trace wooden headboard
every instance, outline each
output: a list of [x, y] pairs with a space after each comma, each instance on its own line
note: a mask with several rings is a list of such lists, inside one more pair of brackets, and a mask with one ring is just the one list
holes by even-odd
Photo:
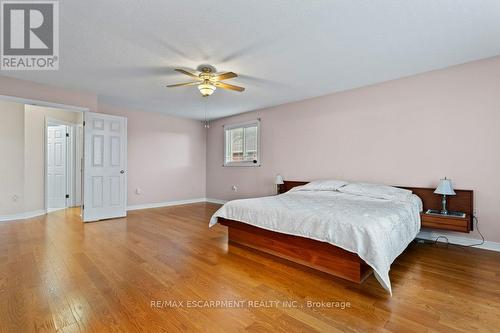
[[[473, 200], [473, 190], [459, 190], [455, 189], [456, 195], [454, 196], [447, 196], [447, 208], [451, 211], [458, 211], [466, 213], [471, 219], [474, 213]], [[420, 197], [423, 203], [423, 208], [425, 212], [428, 209], [441, 209], [441, 204], [442, 196], [434, 193], [435, 188], [395, 186], [410, 190], [415, 194]], [[310, 182], [304, 181], [284, 181], [284, 184], [280, 185], [278, 189], [278, 193], [284, 193], [297, 186], [305, 185]]]

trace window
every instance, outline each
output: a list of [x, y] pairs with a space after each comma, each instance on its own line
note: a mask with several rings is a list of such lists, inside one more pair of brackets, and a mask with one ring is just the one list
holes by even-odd
[[259, 151], [259, 138], [260, 120], [250, 122], [224, 126], [224, 166], [260, 166]]

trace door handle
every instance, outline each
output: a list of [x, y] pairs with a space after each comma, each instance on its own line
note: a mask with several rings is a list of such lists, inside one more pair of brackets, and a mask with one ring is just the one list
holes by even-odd
[[123, 174], [126, 172], [123, 170], [121, 170], [120, 173]]

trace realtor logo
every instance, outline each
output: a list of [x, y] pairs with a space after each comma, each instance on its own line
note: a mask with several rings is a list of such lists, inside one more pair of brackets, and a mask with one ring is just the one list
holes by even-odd
[[57, 1], [10, 1], [6, 0], [1, 2], [1, 15], [2, 24], [0, 66], [0, 70], [57, 70], [59, 66], [59, 13]]

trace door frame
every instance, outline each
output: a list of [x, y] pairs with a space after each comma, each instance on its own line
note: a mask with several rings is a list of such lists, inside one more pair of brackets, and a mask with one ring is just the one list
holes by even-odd
[[74, 160], [76, 151], [74, 148], [76, 141], [75, 135], [78, 124], [75, 124], [49, 117], [45, 117], [44, 140], [44, 179], [45, 211], [49, 214], [48, 199], [49, 186], [48, 181], [48, 156], [49, 152], [47, 148], [48, 146], [48, 130], [49, 124], [55, 124], [63, 126], [66, 126], [67, 133], [69, 133], [69, 139], [66, 143], [66, 161], [65, 165], [66, 171], [66, 192], [71, 197], [66, 199], [66, 208], [70, 207], [74, 199], [74, 185], [75, 172], [74, 172], [76, 165]]
[[37, 106], [49, 107], [61, 109], [65, 111], [74, 112], [87, 112], [91, 110], [86, 107], [58, 103], [40, 100], [25, 98], [18, 97], [5, 95], [0, 95], [0, 99], [6, 101], [15, 102], [21, 104], [25, 104]]
[[[5, 95], [0, 95], [0, 100], [8, 101], [23, 104], [38, 106], [50, 107], [60, 109], [64, 111], [71, 112], [81, 112], [83, 115], [83, 119], [85, 119], [85, 113], [90, 112], [90, 108], [74, 105], [58, 103], [49, 101]], [[44, 196], [45, 194], [44, 202], [44, 206], [39, 213], [33, 215], [27, 214], [28, 212], [24, 212], [18, 215], [25, 215], [28, 217], [22, 217], [21, 219], [43, 215], [47, 214], [47, 195], [46, 191], [47, 185], [47, 172], [46, 167], [47, 163], [45, 159], [46, 159], [46, 155], [44, 152], [44, 174], [45, 172], [44, 181]], [[47, 143], [46, 142], [46, 125], [45, 123], [44, 136], [44, 151], [45, 152]], [[83, 181], [81, 188], [82, 192], [82, 197], [80, 207], [83, 205]], [[82, 158], [85, 159], [85, 152], [82, 148]], [[82, 165], [82, 176], [84, 171]]]

